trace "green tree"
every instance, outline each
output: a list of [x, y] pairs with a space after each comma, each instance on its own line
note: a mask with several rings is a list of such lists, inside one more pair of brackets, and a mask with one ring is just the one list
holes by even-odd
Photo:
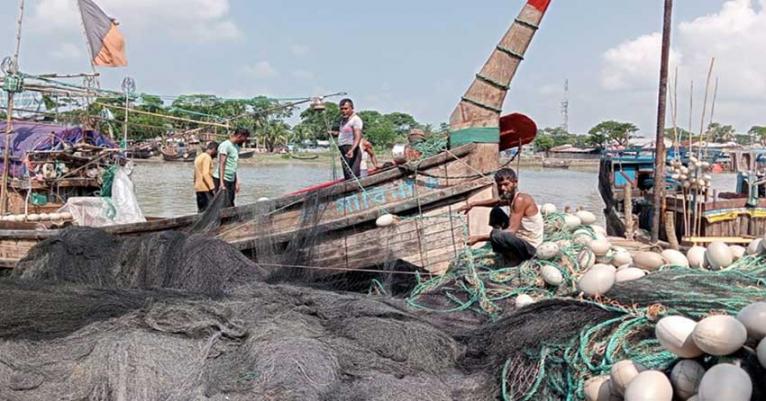
[[387, 118], [378, 111], [366, 110], [358, 113], [359, 117], [364, 121], [364, 135], [378, 147], [389, 147], [404, 136], [397, 131], [397, 127], [393, 121]]
[[546, 152], [555, 146], [555, 142], [554, 138], [549, 134], [545, 133], [541, 133], [536, 136], [534, 143], [534, 149], [537, 151], [546, 151]]
[[421, 128], [420, 124], [410, 115], [405, 113], [399, 112], [394, 112], [382, 116], [393, 125], [394, 129], [398, 135], [403, 136], [407, 135], [411, 129], [416, 128]]
[[627, 146], [633, 134], [638, 133], [638, 127], [631, 123], [621, 122], [611, 120], [602, 122], [590, 129], [588, 133], [589, 137], [589, 141], [592, 145], [603, 148], [610, 143], [615, 143], [622, 146]]
[[748, 132], [749, 135], [753, 137], [756, 141], [762, 144], [766, 144], [766, 126], [752, 126]]
[[264, 126], [260, 127], [256, 133], [257, 140], [266, 148], [268, 152], [274, 152], [277, 146], [287, 145], [289, 133], [289, 126], [282, 121], [276, 119], [266, 123]]
[[338, 123], [340, 116], [339, 106], [335, 103], [325, 103], [325, 110], [321, 110], [305, 109], [300, 115], [301, 122], [294, 128], [307, 131], [313, 140], [324, 140], [328, 139], [328, 134]]
[[723, 143], [733, 141], [735, 137], [736, 132], [732, 125], [722, 125], [719, 123], [712, 123], [708, 126], [707, 131], [706, 138], [713, 142], [718, 143]]

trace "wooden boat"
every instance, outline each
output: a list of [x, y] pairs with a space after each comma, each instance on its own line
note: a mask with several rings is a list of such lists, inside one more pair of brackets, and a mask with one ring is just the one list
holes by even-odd
[[569, 169], [570, 167], [571, 162], [566, 160], [545, 159], [542, 163], [542, 168], [546, 168]]
[[255, 154], [256, 150], [255, 149], [251, 149], [241, 148], [239, 154], [239, 158], [242, 159], [248, 159], [252, 158]]
[[196, 156], [196, 150], [191, 149], [186, 150], [179, 154], [178, 148], [171, 146], [168, 147], [163, 147], [160, 151], [162, 155], [163, 160], [171, 162], [193, 162]]
[[[678, 190], [675, 182], [668, 177], [663, 209], [661, 213], [661, 226], [666, 228], [660, 232], [660, 239], [668, 240], [669, 233], [682, 242], [692, 243], [707, 242], [706, 238], [725, 238], [735, 242], [743, 242], [750, 238], [761, 237], [766, 233], [766, 188], [761, 184], [755, 185], [756, 191], [750, 191], [748, 172], [755, 171], [751, 163], [747, 171], [740, 170], [737, 179], [737, 188], [735, 192], [720, 192], [715, 190], [696, 199]], [[623, 237], [626, 233], [626, 202], [630, 202], [635, 228], [646, 230], [650, 230], [653, 213], [652, 198], [654, 179], [654, 153], [650, 151], [606, 152], [600, 161], [599, 176], [599, 190], [605, 205], [604, 213], [606, 218], [608, 235]], [[687, 226], [685, 216], [696, 215], [696, 229], [693, 223]], [[708, 162], [715, 160], [718, 155], [713, 153], [707, 157]], [[679, 159], [685, 164], [689, 164], [685, 154]], [[630, 186], [630, 200], [626, 195]], [[673, 158], [672, 152], [668, 157]]]
[[[377, 266], [403, 266], [408, 270], [419, 269], [433, 273], [443, 272], [465, 246], [466, 235], [489, 233], [489, 210], [474, 209], [466, 217], [456, 210], [468, 200], [481, 200], [493, 197], [492, 175], [498, 167], [499, 143], [527, 144], [533, 137], [528, 118], [522, 126], [513, 128], [513, 119], [505, 118], [501, 136], [500, 112], [508, 86], [546, 11], [549, 0], [530, 0], [501, 41], [458, 105], [451, 118], [450, 149], [422, 160], [411, 161], [357, 180], [331, 183], [269, 201], [223, 210], [219, 216], [221, 224], [216, 233], [217, 237], [230, 243], [266, 267], [280, 268], [285, 266], [270, 266], [259, 252], [268, 243], [271, 253], [311, 252], [311, 266], [299, 266], [334, 274]], [[58, 234], [59, 229], [41, 230], [20, 229], [16, 230], [0, 230], [0, 264], [10, 268], [38, 242]], [[104, 230], [114, 235], [129, 236], [167, 230], [187, 230], [201, 217], [190, 215], [110, 227]], [[376, 220], [385, 213], [397, 216], [395, 224], [379, 227]], [[313, 232], [313, 246], [293, 242]]]

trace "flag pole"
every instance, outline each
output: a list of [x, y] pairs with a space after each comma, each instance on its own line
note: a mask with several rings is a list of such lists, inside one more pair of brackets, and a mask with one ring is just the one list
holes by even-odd
[[[0, 189], [0, 214], [5, 214], [8, 208], [8, 182], [10, 167], [9, 159], [10, 155], [10, 136], [13, 131], [12, 122], [14, 96], [14, 92], [10, 87], [6, 87], [7, 93], [7, 118], [4, 142], [2, 186]], [[10, 67], [10, 71], [5, 71], [8, 75], [13, 74], [18, 74], [19, 70], [18, 65], [24, 12], [25, 0], [19, 0], [19, 16], [17, 22], [17, 30], [15, 50]], [[10, 78], [6, 75], [6, 79]]]
[[660, 79], [658, 101], [657, 128], [655, 146], [655, 160], [653, 208], [651, 239], [652, 243], [657, 243], [659, 239], [660, 220], [663, 213], [662, 208], [665, 185], [665, 171], [666, 153], [664, 139], [664, 132], [665, 128], [669, 62], [672, 19], [673, 0], [665, 0], [663, 24], [662, 49], [661, 58]]

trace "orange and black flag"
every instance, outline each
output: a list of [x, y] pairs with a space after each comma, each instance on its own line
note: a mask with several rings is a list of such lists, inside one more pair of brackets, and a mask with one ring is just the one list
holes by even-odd
[[78, 0], [80, 10], [86, 35], [91, 51], [93, 65], [97, 66], [116, 67], [127, 66], [127, 61], [125, 51], [125, 42], [123, 37], [118, 28], [118, 24], [116, 20], [110, 17], [97, 5], [91, 0]]

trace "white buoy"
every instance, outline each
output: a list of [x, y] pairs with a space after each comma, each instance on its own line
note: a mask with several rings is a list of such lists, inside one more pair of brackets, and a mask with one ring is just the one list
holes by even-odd
[[737, 318], [745, 327], [747, 331], [748, 337], [758, 341], [766, 337], [766, 302], [757, 302], [747, 306], [741, 310], [737, 316]]
[[556, 212], [557, 210], [556, 206], [550, 203], [546, 203], [540, 207], [540, 210], [543, 215], [546, 215], [551, 214]]
[[545, 260], [549, 260], [555, 258], [559, 254], [560, 250], [559, 246], [555, 243], [551, 242], [544, 242], [537, 247], [536, 255], [535, 256], [539, 259]]
[[703, 268], [704, 264], [706, 249], [700, 246], [693, 246], [688, 250], [687, 255], [688, 262], [690, 267], [697, 268]]
[[656, 270], [660, 267], [665, 264], [665, 262], [661, 255], [653, 252], [640, 251], [642, 252], [636, 252], [633, 256], [634, 264], [639, 267], [646, 270], [652, 271]]
[[610, 243], [606, 240], [599, 240], [591, 240], [588, 245], [589, 247], [597, 257], [601, 257], [606, 255], [611, 247]]
[[625, 392], [625, 401], [672, 401], [673, 395], [673, 389], [669, 380], [665, 374], [658, 371], [651, 370], [642, 372], [631, 381]]
[[590, 225], [595, 223], [597, 221], [597, 217], [592, 213], [588, 211], [583, 210], [576, 212], [576, 216], [580, 219], [582, 224], [586, 225]]
[[596, 257], [591, 250], [586, 248], [580, 251], [577, 258], [580, 269], [584, 271], [593, 267], [595, 263]]
[[624, 250], [617, 250], [612, 256], [611, 264], [617, 267], [621, 266], [633, 264], [633, 259], [631, 255], [628, 251]]
[[617, 271], [616, 276], [616, 282], [618, 283], [638, 280], [646, 276], [647, 272], [642, 269], [631, 267], [630, 267]]
[[541, 276], [546, 284], [557, 287], [563, 283], [564, 278], [560, 270], [553, 266], [549, 265], [543, 265], [540, 270]]
[[744, 325], [735, 318], [731, 316], [723, 315], [714, 315], [706, 318], [698, 322], [692, 334], [692, 338], [699, 349], [708, 354], [716, 356], [722, 356], [729, 355], [739, 350], [745, 343], [747, 339], [747, 331]]
[[530, 296], [526, 294], [521, 294], [516, 297], [515, 303], [516, 307], [516, 308], [520, 309], [532, 304], [536, 301]]
[[761, 340], [757, 348], [757, 357], [762, 367], [766, 369], [766, 339], [762, 339], [764, 340]]
[[270, 199], [267, 197], [262, 197], [257, 199], [257, 202], [268, 202]]
[[657, 324], [655, 330], [655, 335], [660, 344], [668, 351], [682, 358], [695, 358], [703, 354], [692, 339], [692, 335], [697, 323], [690, 319], [680, 316], [669, 316], [661, 319]]
[[26, 220], [29, 221], [33, 222], [41, 220], [40, 219], [40, 215], [38, 214], [30, 214], [26, 216]]
[[613, 391], [621, 395], [624, 395], [626, 389], [632, 380], [639, 375], [640, 372], [644, 370], [641, 366], [636, 364], [630, 360], [622, 360], [613, 365], [610, 371], [611, 385]]
[[605, 228], [603, 226], [595, 224], [591, 224], [590, 226], [592, 230], [593, 228], [594, 233], [595, 233], [601, 236], [605, 237], [607, 236], [607, 232]]
[[705, 373], [700, 384], [697, 396], [700, 401], [750, 401], [752, 394], [752, 382], [749, 375], [741, 368], [731, 364], [722, 363], [713, 367]]
[[566, 229], [570, 231], [574, 230], [582, 224], [580, 218], [574, 215], [570, 214], [566, 214], [564, 217], [564, 221]]
[[393, 225], [396, 221], [396, 217], [390, 214], [384, 214], [379, 217], [376, 221], [376, 225], [379, 227], [387, 227]]
[[705, 259], [712, 270], [719, 270], [727, 267], [733, 263], [733, 256], [729, 247], [726, 243], [719, 241], [713, 241], [708, 246], [705, 255]]
[[622, 398], [613, 390], [613, 384], [609, 376], [597, 376], [586, 381], [583, 388], [586, 401], [618, 401]]
[[39, 220], [42, 221], [47, 221], [51, 220], [50, 215], [51, 214], [46, 213], [42, 213], [40, 214], [39, 215]]
[[73, 219], [73, 215], [71, 213], [67, 212], [62, 212], [61, 214], [61, 218], [64, 220], [69, 220]]
[[675, 395], [682, 400], [686, 400], [698, 393], [699, 385], [705, 373], [704, 367], [694, 360], [686, 359], [678, 362], [672, 369], [670, 377], [671, 382], [675, 391]]
[[746, 253], [746, 248], [743, 247], [738, 245], [732, 245], [730, 246], [729, 247], [734, 261], [736, 261], [742, 258]]
[[615, 266], [599, 264], [592, 267], [581, 277], [577, 285], [579, 290], [589, 296], [601, 296], [608, 292], [614, 285], [616, 278], [616, 270]]
[[668, 265], [681, 266], [685, 267], [689, 267], [689, 262], [686, 256], [682, 253], [676, 250], [670, 249], [662, 251], [661, 255], [665, 260]]
[[760, 248], [760, 246], [762, 239], [759, 238], [754, 240], [749, 243], [746, 249], [746, 251], [747, 255], [755, 255], [759, 254]]

